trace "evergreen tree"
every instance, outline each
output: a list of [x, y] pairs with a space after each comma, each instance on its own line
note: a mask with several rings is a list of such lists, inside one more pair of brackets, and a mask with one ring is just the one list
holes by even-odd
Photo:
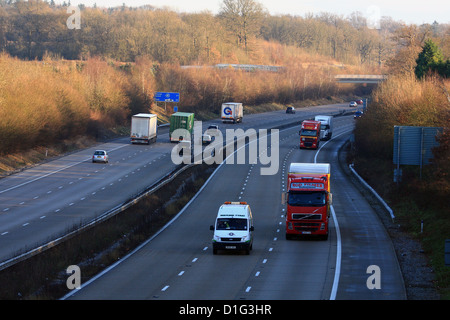
[[442, 61], [432, 66], [431, 70], [436, 72], [441, 76], [445, 78], [450, 78], [450, 59], [445, 60], [447, 61]]
[[431, 69], [435, 71], [438, 65], [442, 64], [444, 58], [442, 53], [437, 45], [429, 38], [425, 43], [422, 51], [419, 55], [416, 61], [417, 64], [415, 68], [415, 74], [417, 78], [421, 78]]

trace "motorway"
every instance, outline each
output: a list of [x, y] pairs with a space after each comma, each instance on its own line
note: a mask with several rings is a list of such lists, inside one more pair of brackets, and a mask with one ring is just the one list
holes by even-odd
[[[158, 129], [157, 143], [149, 145], [132, 145], [128, 138], [122, 138], [74, 153], [7, 177], [0, 179], [0, 264], [6, 260], [52, 241], [83, 224], [124, 203], [158, 181], [177, 166], [170, 160], [170, 153], [175, 144], [169, 142], [167, 127]], [[270, 112], [262, 114], [246, 115], [243, 123], [235, 125], [223, 125], [217, 120], [202, 124], [205, 128], [212, 123], [219, 124], [220, 129], [230, 128], [268, 128], [314, 116], [317, 112], [326, 113], [336, 113], [341, 110], [349, 109], [345, 104], [339, 104], [299, 109], [296, 114], [287, 114], [283, 111]], [[95, 149], [105, 149], [109, 154], [110, 160], [108, 164], [92, 163], [90, 159]]]
[[[299, 150], [298, 145], [298, 127], [280, 129], [278, 146], [272, 145], [270, 150], [279, 149], [279, 170], [274, 175], [261, 175], [261, 157], [255, 162], [243, 164], [224, 164], [218, 167], [203, 188], [170, 225], [131, 254], [67, 295], [64, 299], [91, 299], [124, 300], [128, 299], [159, 300], [311, 300], [406, 299], [405, 290], [399, 265], [390, 239], [377, 215], [352, 183], [347, 180], [338, 163], [337, 154], [339, 149], [351, 134], [354, 123], [352, 116], [335, 117], [335, 130], [332, 141], [323, 142], [319, 150]], [[298, 240], [286, 240], [284, 234], [284, 208], [281, 204], [281, 193], [285, 187], [288, 167], [290, 162], [330, 162], [332, 171], [331, 188], [333, 195], [333, 213], [330, 224], [330, 235], [327, 241], [310, 239]], [[216, 255], [212, 254], [210, 225], [214, 223], [218, 208], [224, 201], [245, 201], [250, 204], [254, 216], [255, 237], [252, 251], [249, 256], [239, 252], [223, 252]], [[304, 110], [294, 115], [287, 115], [280, 112], [245, 117], [242, 126], [255, 128], [272, 127], [287, 121], [288, 117], [308, 118], [313, 114], [332, 112], [345, 107], [336, 105]], [[380, 288], [370, 288], [368, 281], [374, 265], [379, 271]], [[160, 166], [170, 161], [161, 158], [155, 164]], [[105, 175], [97, 180], [107, 179], [111, 175]], [[117, 194], [110, 192], [110, 200]], [[120, 152], [131, 147], [122, 147]]]
[[[95, 218], [104, 212], [121, 204], [131, 198], [176, 167], [171, 161], [167, 161], [171, 149], [169, 143], [158, 143], [148, 146], [130, 145], [129, 139], [123, 138], [106, 144], [84, 150], [38, 166], [0, 180], [0, 262], [18, 253], [55, 239], [74, 228]], [[104, 149], [110, 153], [110, 161], [106, 164], [90, 162], [94, 149]]]

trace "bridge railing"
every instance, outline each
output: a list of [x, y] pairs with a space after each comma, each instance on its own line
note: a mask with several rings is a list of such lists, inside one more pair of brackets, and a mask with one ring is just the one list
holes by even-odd
[[336, 75], [335, 77], [336, 81], [343, 83], [378, 83], [383, 81], [387, 79], [387, 75]]

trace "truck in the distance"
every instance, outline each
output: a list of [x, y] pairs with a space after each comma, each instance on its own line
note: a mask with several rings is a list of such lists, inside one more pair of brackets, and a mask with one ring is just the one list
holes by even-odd
[[221, 109], [221, 118], [223, 122], [223, 123], [230, 122], [234, 123], [241, 122], [242, 122], [243, 116], [243, 107], [242, 103], [233, 102], [229, 102], [227, 103], [223, 103]]
[[140, 113], [132, 116], [131, 121], [131, 128], [130, 137], [131, 143], [141, 143], [148, 144], [151, 142], [155, 142], [157, 137], [157, 115], [155, 114]]
[[311, 235], [316, 235], [326, 239], [328, 238], [328, 224], [330, 213], [330, 207], [332, 200], [332, 195], [330, 192], [330, 164], [326, 163], [291, 163], [289, 169], [287, 183], [287, 192], [283, 194], [283, 198], [282, 202], [286, 205], [286, 239], [290, 239], [294, 236]]
[[301, 129], [299, 133], [300, 137], [300, 148], [308, 148], [317, 149], [319, 146], [321, 134], [321, 122], [313, 120], [304, 120], [301, 125]]
[[[169, 136], [171, 142], [178, 142], [184, 140], [191, 141], [191, 138], [194, 126], [194, 113], [178, 112], [172, 114], [170, 118], [170, 123]], [[185, 129], [177, 132], [182, 134], [174, 134], [176, 129]]]
[[332, 136], [333, 130], [333, 116], [323, 115], [318, 115], [316, 116], [315, 117], [315, 121], [320, 121], [321, 123], [321, 129], [322, 133], [321, 134], [321, 138], [324, 140], [330, 140]]

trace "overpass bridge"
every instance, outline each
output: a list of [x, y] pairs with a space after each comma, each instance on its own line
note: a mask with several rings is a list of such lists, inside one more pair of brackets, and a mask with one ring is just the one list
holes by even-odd
[[358, 83], [373, 84], [377, 84], [387, 79], [387, 75], [336, 75], [335, 78], [337, 82], [342, 83]]

